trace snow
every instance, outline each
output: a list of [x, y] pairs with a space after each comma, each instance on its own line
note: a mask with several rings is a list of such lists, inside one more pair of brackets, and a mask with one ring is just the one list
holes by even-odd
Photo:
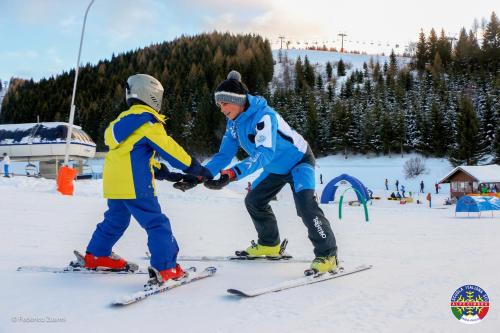
[[[480, 218], [454, 217], [454, 206], [442, 206], [449, 189], [442, 188], [443, 194], [433, 195], [433, 209], [427, 206], [424, 193], [419, 196], [426, 204], [406, 204], [385, 200], [376, 200], [369, 206], [370, 222], [364, 222], [363, 208], [344, 205], [342, 221], [338, 220], [338, 203], [320, 205], [331, 222], [345, 268], [371, 263], [375, 268], [354, 275], [250, 299], [240, 299], [225, 292], [229, 288], [257, 288], [299, 277], [308, 265], [303, 263], [218, 262], [207, 263], [180, 262], [185, 266], [193, 264], [201, 268], [211, 264], [219, 269], [215, 276], [153, 297], [125, 308], [113, 308], [108, 305], [113, 299], [140, 290], [147, 279], [146, 275], [89, 275], [16, 272], [19, 265], [65, 266], [72, 258], [73, 249], [84, 250], [96, 224], [101, 221], [106, 207], [101, 180], [86, 180], [75, 183], [75, 196], [61, 196], [55, 190], [54, 181], [24, 177], [6, 178], [0, 177], [0, 263], [0, 332], [131, 332], [140, 331], [232, 332], [469, 332], [474, 329], [484, 332], [498, 332], [500, 320], [497, 308], [500, 300], [498, 236], [500, 232], [500, 214]], [[159, 201], [171, 222], [181, 249], [180, 255], [230, 255], [236, 249], [245, 248], [256, 235], [243, 201], [247, 181], [233, 183], [221, 191], [211, 191], [201, 186], [185, 193], [176, 191], [169, 182], [158, 182]], [[398, 157], [333, 156], [318, 159], [317, 178], [322, 173], [325, 184], [318, 186], [318, 194], [329, 179], [344, 173], [357, 177], [383, 199], [394, 189], [385, 192], [384, 181], [388, 177], [392, 188], [396, 178], [410, 190], [417, 191], [419, 180], [424, 180], [427, 189], [453, 169], [446, 160], [426, 159], [428, 173], [414, 180], [404, 180], [402, 164], [413, 155]], [[289, 239], [288, 251], [295, 256], [312, 258], [312, 247], [306, 236], [306, 229], [296, 215], [291, 192], [287, 186], [272, 205], [278, 218], [281, 234]], [[472, 328], [459, 322], [450, 311], [450, 299], [455, 290], [466, 284], [475, 284], [484, 289], [490, 298], [491, 308], [483, 321]], [[145, 269], [146, 234], [133, 220], [129, 228], [113, 250]]]

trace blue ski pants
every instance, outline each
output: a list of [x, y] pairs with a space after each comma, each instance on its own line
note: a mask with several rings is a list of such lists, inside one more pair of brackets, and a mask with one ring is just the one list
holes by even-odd
[[130, 199], [108, 199], [108, 209], [104, 214], [104, 219], [99, 225], [98, 223], [86, 250], [96, 256], [109, 256], [115, 243], [119, 240], [129, 225], [131, 216], [133, 216], [146, 231], [148, 236], [148, 247], [151, 254], [151, 266], [160, 271], [166, 269], [176, 267], [176, 260], [179, 249], [177, 242], [172, 233], [170, 222], [166, 215], [162, 213], [157, 197], [152, 198]]

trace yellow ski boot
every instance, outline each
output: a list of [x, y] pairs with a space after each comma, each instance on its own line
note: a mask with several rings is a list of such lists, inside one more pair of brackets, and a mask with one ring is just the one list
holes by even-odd
[[325, 256], [323, 257], [316, 257], [311, 264], [310, 269], [307, 270], [303, 273], [306, 275], [322, 274], [333, 271], [337, 270], [338, 265], [338, 261], [336, 256]]
[[281, 255], [281, 245], [279, 244], [275, 246], [267, 246], [255, 243], [252, 239], [251, 243], [252, 245], [243, 251], [235, 251], [236, 256], [241, 257], [246, 257], [247, 259], [268, 258], [268, 259], [275, 258], [279, 258]]

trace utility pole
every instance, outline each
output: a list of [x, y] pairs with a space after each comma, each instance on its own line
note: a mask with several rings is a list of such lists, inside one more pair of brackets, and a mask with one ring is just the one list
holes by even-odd
[[445, 38], [450, 42], [452, 51], [453, 53], [453, 42], [458, 39], [453, 36], [449, 36]]
[[71, 102], [70, 115], [68, 125], [68, 129], [66, 141], [65, 154], [64, 165], [68, 167], [69, 153], [69, 147], [70, 145], [73, 126], [74, 117], [75, 109], [75, 104], [74, 104], [76, 92], [77, 84], [79, 69], [80, 58], [84, 35], [87, 16], [91, 6], [94, 2], [94, 0], [91, 0], [86, 10], [83, 23], [81, 35], [79, 48], [77, 62], [75, 70], [75, 77], [74, 81], [72, 97]]
[[345, 36], [346, 38], [347, 34], [343, 33], [339, 33], [338, 36], [341, 36], [341, 48], [340, 52], [343, 53], [344, 51], [343, 44], [343, 40]]
[[64, 165], [58, 169], [58, 160], [56, 160], [57, 180], [57, 190], [64, 195], [73, 195], [74, 187], [73, 182], [77, 172], [77, 170], [68, 166], [69, 158], [69, 151], [72, 135], [74, 118], [75, 108], [75, 99], [79, 69], [80, 59], [87, 16], [91, 6], [95, 0], [91, 0], [86, 10], [83, 22], [77, 61], [75, 71], [75, 75], [72, 94], [69, 119], [68, 124], [65, 151]]
[[280, 40], [280, 49], [282, 49], [282, 47], [283, 41], [285, 37], [284, 36], [280, 36], [278, 37]]

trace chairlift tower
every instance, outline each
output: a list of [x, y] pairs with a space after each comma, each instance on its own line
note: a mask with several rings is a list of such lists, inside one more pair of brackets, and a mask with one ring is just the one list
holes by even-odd
[[285, 39], [285, 36], [280, 36], [278, 37], [280, 40], [280, 49], [282, 49], [283, 40]]
[[339, 33], [338, 36], [341, 36], [341, 47], [340, 52], [343, 53], [344, 51], [343, 44], [343, 40], [345, 36], [346, 38], [347, 34], [343, 33]]

